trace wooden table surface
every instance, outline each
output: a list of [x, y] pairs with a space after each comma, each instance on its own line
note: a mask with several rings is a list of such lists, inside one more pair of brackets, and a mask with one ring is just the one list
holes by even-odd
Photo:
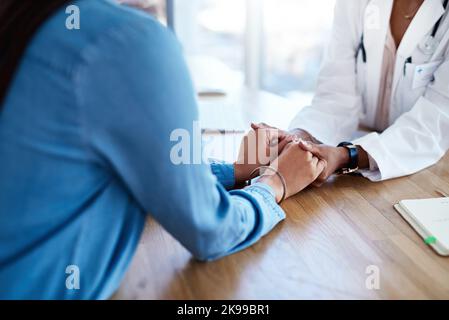
[[[193, 260], [188, 252], [155, 222], [149, 219], [133, 262], [121, 287], [114, 298], [119, 299], [436, 299], [449, 299], [449, 259], [436, 255], [392, 207], [400, 199], [437, 197], [436, 188], [449, 193], [449, 154], [436, 165], [412, 176], [374, 184], [360, 177], [336, 177], [321, 188], [311, 188], [284, 202], [282, 206], [288, 217], [271, 233], [254, 246], [244, 251], [215, 262], [203, 263]], [[379, 269], [380, 289], [368, 289], [366, 284], [368, 266], [375, 266]]]
[[[436, 188], [449, 194], [449, 154], [436, 165], [424, 171], [409, 177], [377, 183], [373, 183], [361, 177], [335, 177], [319, 189], [310, 188], [284, 202], [282, 206], [288, 218], [278, 225], [272, 232], [251, 248], [215, 262], [203, 263], [195, 261], [185, 249], [153, 220], [149, 218], [134, 259], [121, 287], [113, 298], [118, 299], [435, 299], [449, 299], [449, 258], [440, 257], [429, 247], [394, 209], [393, 205], [400, 200], [407, 199], [437, 197]], [[242, 114], [246, 123], [264, 121], [280, 128], [286, 128], [299, 109], [289, 101], [266, 93], [243, 90], [239, 110], [232, 111]], [[230, 161], [236, 158], [238, 148], [242, 135], [235, 134], [214, 138], [206, 155]], [[379, 269], [380, 290], [370, 290], [366, 284], [371, 266]]]

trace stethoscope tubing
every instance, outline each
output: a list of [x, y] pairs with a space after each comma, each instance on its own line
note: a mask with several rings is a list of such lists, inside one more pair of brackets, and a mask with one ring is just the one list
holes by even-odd
[[[438, 31], [442, 20], [444, 16], [444, 13], [436, 23], [431, 35], [434, 39]], [[445, 0], [443, 5], [445, 12], [447, 9], [447, 5], [448, 7], [449, 0]]]
[[[355, 58], [357, 59], [361, 51], [362, 55], [362, 59], [363, 63], [367, 63], [367, 54], [366, 49], [364, 43], [364, 35], [362, 32], [361, 40], [356, 52]], [[435, 38], [439, 30], [441, 22], [442, 21], [445, 14], [444, 13], [436, 23], [429, 38], [426, 42], [433, 41]], [[448, 5], [449, 4], [449, 0], [445, 0], [443, 4], [443, 6], [446, 13]]]

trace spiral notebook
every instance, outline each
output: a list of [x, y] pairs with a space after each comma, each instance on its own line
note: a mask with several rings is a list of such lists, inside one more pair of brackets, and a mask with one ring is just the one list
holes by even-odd
[[424, 240], [426, 244], [430, 246], [439, 254], [443, 256], [449, 256], [449, 198], [441, 198], [417, 200], [404, 200], [395, 205], [395, 208], [402, 216], [415, 230]]

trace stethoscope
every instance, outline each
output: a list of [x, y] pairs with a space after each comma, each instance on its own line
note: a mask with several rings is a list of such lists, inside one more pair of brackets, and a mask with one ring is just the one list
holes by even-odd
[[[436, 23], [431, 34], [432, 35], [427, 36], [426, 41], [422, 42], [419, 46], [420, 50], [426, 55], [432, 55], [437, 50], [439, 43], [436, 39], [436, 35], [439, 29], [442, 20], [444, 16], [444, 13]], [[448, 4], [449, 0], [445, 0], [443, 6], [445, 11], [446, 11]]]
[[[419, 45], [419, 49], [426, 55], [432, 55], [437, 50], [439, 43], [436, 36], [440, 27], [441, 22], [445, 14], [443, 14], [440, 18], [435, 24], [431, 34], [427, 36], [426, 40]], [[362, 55], [362, 59], [363, 63], [367, 63], [367, 56], [366, 49], [364, 43], [364, 34], [362, 34], [360, 42], [356, 52], [355, 58], [358, 59], [360, 52]], [[446, 12], [449, 0], [445, 0], [443, 6]]]

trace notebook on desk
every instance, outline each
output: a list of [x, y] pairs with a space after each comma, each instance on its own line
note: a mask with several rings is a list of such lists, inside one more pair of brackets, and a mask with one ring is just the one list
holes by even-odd
[[445, 256], [449, 256], [449, 198], [441, 198], [417, 200], [404, 200], [395, 205], [395, 208], [401, 215], [415, 230], [424, 240], [429, 245], [439, 254]]

